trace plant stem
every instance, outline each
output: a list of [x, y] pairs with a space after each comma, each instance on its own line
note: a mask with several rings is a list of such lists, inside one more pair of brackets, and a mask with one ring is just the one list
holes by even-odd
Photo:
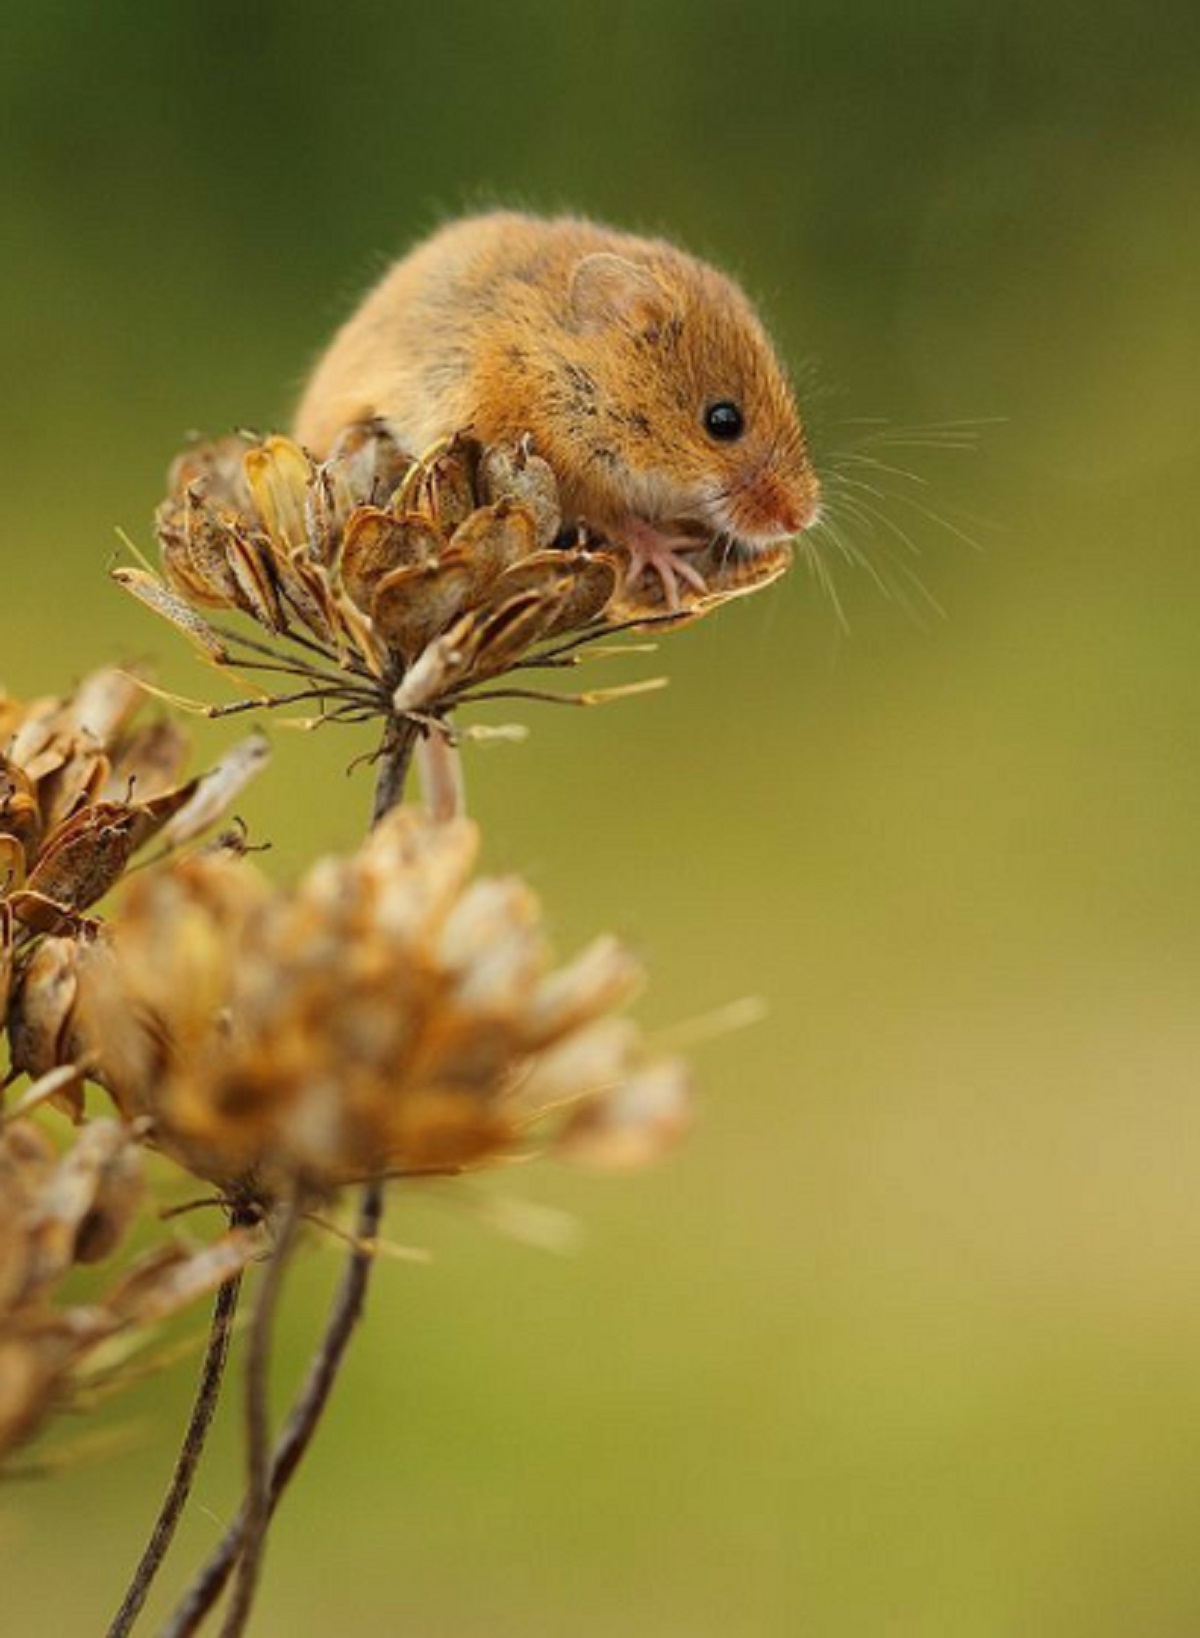
[[416, 749], [416, 759], [424, 804], [432, 819], [441, 822], [460, 817], [465, 813], [465, 795], [462, 764], [459, 752], [444, 733], [434, 729], [418, 742]]
[[418, 731], [415, 725], [406, 718], [394, 717], [388, 720], [379, 754], [371, 827], [375, 827], [402, 799]]
[[[356, 1241], [331, 1308], [324, 1335], [310, 1365], [308, 1377], [279, 1438], [271, 1465], [268, 1516], [272, 1515], [316, 1431], [350, 1339], [362, 1312], [373, 1257], [369, 1248], [378, 1233], [382, 1215], [384, 1186], [382, 1179], [364, 1186], [354, 1232]], [[245, 1503], [184, 1596], [159, 1638], [191, 1638], [223, 1589], [242, 1549], [248, 1509]]]
[[[383, 1212], [385, 1182], [381, 1177], [364, 1185], [354, 1232], [354, 1243], [322, 1337], [301, 1392], [294, 1403], [271, 1460], [264, 1512], [259, 1490], [258, 1555], [273, 1513], [313, 1438], [363, 1307], [373, 1259], [370, 1248], [378, 1234]], [[253, 1524], [253, 1477], [250, 1493], [212, 1555], [196, 1575], [159, 1638], [191, 1638], [222, 1591], [240, 1555], [246, 1550]], [[416, 725], [406, 719], [394, 718], [388, 722], [380, 749], [371, 824], [372, 828], [401, 801], [417, 735]]]
[[[190, 1493], [218, 1404], [243, 1279], [240, 1271], [217, 1289], [201, 1373], [193, 1406], [166, 1496], [121, 1605], [108, 1630], [107, 1638], [127, 1638], [143, 1607], [152, 1584], [168, 1552]], [[235, 1210], [230, 1219], [235, 1227], [247, 1220]]]
[[247, 1486], [238, 1579], [222, 1631], [222, 1638], [240, 1638], [248, 1621], [258, 1583], [271, 1511], [270, 1492], [271, 1463], [269, 1406], [270, 1365], [274, 1320], [286, 1265], [293, 1247], [299, 1216], [299, 1203], [294, 1195], [286, 1202], [278, 1227], [276, 1241], [261, 1284], [250, 1333], [246, 1365]]

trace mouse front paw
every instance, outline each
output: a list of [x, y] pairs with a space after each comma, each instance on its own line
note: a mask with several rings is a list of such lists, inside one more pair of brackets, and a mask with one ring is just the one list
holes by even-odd
[[707, 585], [702, 575], [681, 553], [685, 550], [694, 553], [702, 543], [685, 534], [669, 534], [659, 530], [639, 519], [631, 519], [620, 531], [618, 537], [629, 553], [630, 563], [626, 578], [627, 586], [636, 585], [647, 571], [657, 575], [662, 585], [668, 608], [673, 612], [681, 608], [680, 580], [703, 596], [707, 591]]

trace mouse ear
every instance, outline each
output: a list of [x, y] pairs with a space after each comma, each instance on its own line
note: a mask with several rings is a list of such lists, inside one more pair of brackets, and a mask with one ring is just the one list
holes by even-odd
[[600, 252], [584, 256], [575, 267], [569, 287], [569, 305], [576, 324], [581, 330], [595, 332], [622, 321], [638, 330], [649, 332], [657, 330], [669, 319], [671, 309], [668, 295], [649, 268], [612, 253]]

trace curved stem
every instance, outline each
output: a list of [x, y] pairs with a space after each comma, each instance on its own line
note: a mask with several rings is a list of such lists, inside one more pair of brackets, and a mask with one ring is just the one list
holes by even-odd
[[[268, 1518], [273, 1512], [312, 1440], [337, 1376], [350, 1338], [362, 1312], [373, 1257], [369, 1247], [378, 1234], [383, 1210], [384, 1182], [378, 1179], [364, 1186], [355, 1228], [356, 1241], [331, 1308], [325, 1332], [311, 1364], [307, 1378], [278, 1441], [271, 1465]], [[245, 1503], [181, 1601], [159, 1638], [191, 1638], [221, 1593], [241, 1552], [248, 1514]]]
[[270, 1361], [275, 1317], [285, 1269], [294, 1244], [300, 1206], [294, 1195], [285, 1205], [272, 1255], [265, 1271], [253, 1318], [246, 1363], [246, 1408], [248, 1475], [239, 1572], [234, 1594], [222, 1630], [222, 1638], [240, 1638], [248, 1620], [257, 1587], [271, 1511], [271, 1462], [269, 1409]]
[[[109, 1627], [107, 1638], [127, 1638], [140, 1614], [154, 1580], [168, 1552], [190, 1493], [218, 1404], [243, 1279], [240, 1272], [218, 1287], [199, 1383], [170, 1484], [149, 1538], [119, 1609]], [[232, 1220], [235, 1225], [243, 1220], [234, 1212]]]

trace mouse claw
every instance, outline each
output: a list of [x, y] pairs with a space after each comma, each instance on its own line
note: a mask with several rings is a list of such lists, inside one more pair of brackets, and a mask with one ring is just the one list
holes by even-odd
[[638, 583], [646, 569], [657, 575], [662, 585], [669, 610], [676, 613], [681, 607], [680, 580], [702, 596], [709, 590], [703, 576], [676, 548], [685, 546], [693, 552], [698, 544], [688, 536], [668, 536], [639, 521], [625, 532], [624, 541], [630, 555], [630, 564], [625, 583], [629, 588]]

